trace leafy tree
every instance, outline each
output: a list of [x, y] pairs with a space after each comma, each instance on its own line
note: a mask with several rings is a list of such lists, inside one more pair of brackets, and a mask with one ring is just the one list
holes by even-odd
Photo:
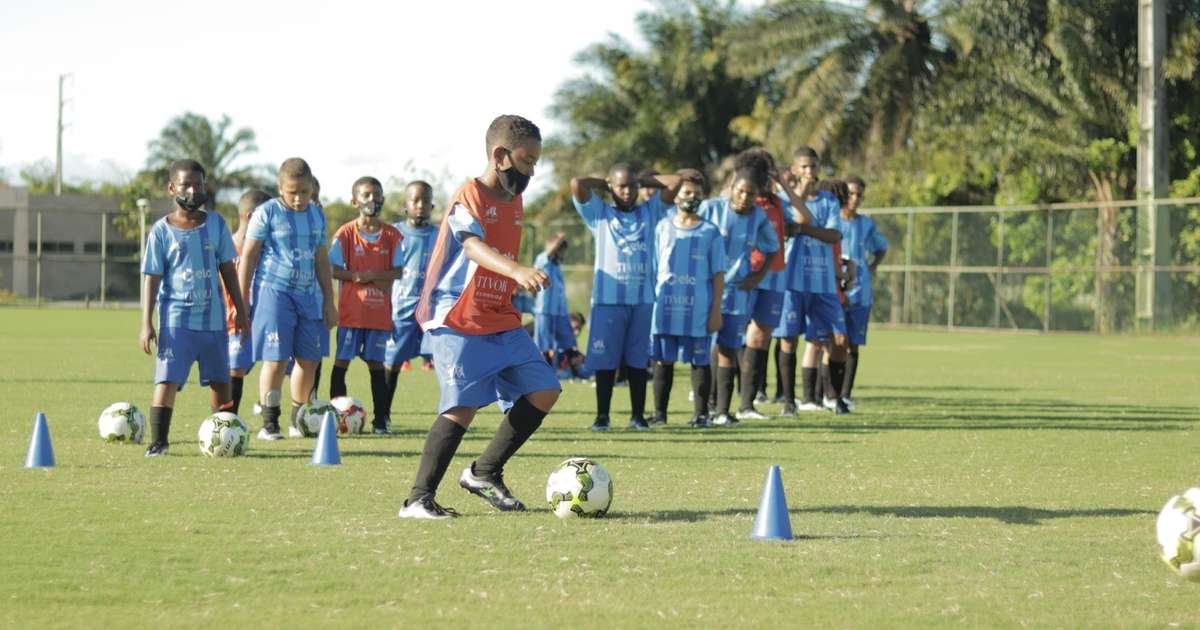
[[166, 171], [170, 163], [177, 159], [188, 158], [198, 160], [207, 170], [206, 185], [210, 197], [208, 208], [215, 208], [219, 195], [224, 191], [238, 191], [253, 187], [264, 187], [271, 191], [274, 186], [267, 167], [238, 164], [243, 158], [257, 151], [254, 131], [247, 126], [234, 130], [232, 120], [225, 114], [215, 122], [197, 113], [187, 112], [170, 120], [160, 132], [159, 137], [149, 142], [146, 169], [156, 174], [156, 178], [165, 186], [168, 175]]

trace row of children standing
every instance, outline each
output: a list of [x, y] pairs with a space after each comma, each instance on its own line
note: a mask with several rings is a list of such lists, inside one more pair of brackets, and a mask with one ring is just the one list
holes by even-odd
[[[818, 180], [819, 159], [813, 148], [796, 149], [790, 167], [780, 171], [767, 151], [753, 148], [736, 156], [732, 174], [716, 196], [705, 199], [708, 188], [702, 174], [689, 168], [674, 175], [639, 174], [628, 164], [615, 164], [606, 178], [575, 177], [570, 184], [575, 207], [595, 239], [591, 326], [585, 363], [595, 373], [597, 413], [591, 429], [609, 431], [612, 390], [619, 368], [627, 372], [631, 404], [630, 430], [665, 424], [676, 362], [691, 364], [692, 427], [735, 425], [741, 420], [767, 419], [754, 405], [765, 382], [771, 340], [777, 339], [777, 378], [784, 417], [824, 408], [818, 391], [820, 365], [828, 362], [830, 409], [848, 414], [859, 347], [865, 344], [871, 301], [870, 281], [888, 246], [870, 218], [856, 213], [866, 185], [856, 176], [847, 183]], [[653, 361], [654, 413], [645, 414], [647, 369]], [[800, 362], [804, 396], [795, 396], [797, 356], [802, 335], [806, 342]], [[742, 384], [738, 407], [732, 412], [735, 376]], [[639, 189], [655, 191], [639, 197]]]

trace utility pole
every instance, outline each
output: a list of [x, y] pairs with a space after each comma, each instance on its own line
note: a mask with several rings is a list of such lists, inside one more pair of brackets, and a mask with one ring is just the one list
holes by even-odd
[[1169, 219], [1170, 207], [1158, 204], [1156, 200], [1165, 197], [1168, 191], [1168, 167], [1167, 108], [1162, 66], [1166, 45], [1166, 0], [1138, 0], [1138, 105], [1137, 196], [1140, 203], [1137, 209], [1137, 230], [1136, 315], [1138, 331], [1149, 331], [1166, 324], [1170, 316], [1170, 274], [1154, 268], [1170, 264], [1172, 258]]
[[55, 196], [61, 196], [62, 192], [62, 163], [63, 159], [62, 150], [62, 144], [64, 127], [63, 120], [64, 99], [63, 94], [64, 81], [71, 75], [69, 74], [60, 74], [58, 77], [58, 97], [56, 137], [56, 152], [55, 171], [54, 192]]

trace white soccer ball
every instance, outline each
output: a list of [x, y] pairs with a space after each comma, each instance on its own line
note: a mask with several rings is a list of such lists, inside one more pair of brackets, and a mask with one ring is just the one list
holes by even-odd
[[315, 437], [319, 435], [325, 412], [331, 412], [337, 415], [337, 409], [327, 401], [321, 400], [315, 400], [304, 404], [294, 418], [292, 423], [293, 433], [303, 437]]
[[243, 455], [248, 448], [250, 429], [236, 414], [228, 412], [219, 412], [210, 416], [203, 421], [198, 432], [199, 445], [202, 453], [211, 457], [229, 457]]
[[348, 396], [340, 396], [332, 399], [330, 403], [336, 411], [338, 434], [358, 434], [363, 432], [366, 422], [366, 411], [362, 403], [358, 400]]
[[144, 435], [147, 420], [137, 407], [127, 402], [117, 402], [104, 409], [99, 417], [98, 423], [100, 436], [108, 442], [116, 442], [141, 443]]
[[1193, 581], [1200, 581], [1200, 557], [1197, 553], [1195, 538], [1200, 531], [1200, 515], [1196, 512], [1200, 504], [1200, 488], [1190, 488], [1181, 495], [1172, 497], [1160, 512], [1157, 522], [1157, 536], [1162, 558], [1175, 572], [1186, 579]]
[[546, 497], [554, 514], [560, 518], [592, 518], [604, 516], [610, 508], [613, 497], [613, 481], [606, 469], [598, 463], [588, 458], [571, 458], [561, 463], [549, 476], [546, 489]]

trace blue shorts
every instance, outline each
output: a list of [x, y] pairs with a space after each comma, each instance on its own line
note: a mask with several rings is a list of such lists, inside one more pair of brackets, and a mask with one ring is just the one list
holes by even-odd
[[397, 367], [421, 354], [426, 344], [426, 335], [414, 317], [399, 321], [393, 321], [393, 329], [387, 342], [385, 356], [383, 360], [384, 364], [390, 367]]
[[651, 355], [654, 360], [672, 363], [677, 362], [699, 366], [705, 366], [710, 365], [711, 335], [700, 337], [668, 335], [653, 335]]
[[749, 305], [750, 319], [762, 327], [776, 328], [780, 322], [783, 308], [784, 296], [785, 291], [776, 291], [764, 289], [756, 289], [751, 292]]
[[383, 362], [392, 335], [392, 331], [360, 328], [348, 328], [339, 326], [337, 330], [337, 345], [336, 360], [349, 361], [359, 357], [366, 361]]
[[650, 335], [653, 304], [634, 305], [592, 305], [588, 348], [586, 361], [590, 370], [616, 370], [623, 364], [633, 368], [646, 369], [649, 365]]
[[784, 294], [780, 323], [771, 334], [773, 338], [788, 338], [799, 337], [805, 333], [806, 321], [804, 306], [805, 302], [803, 293], [787, 290]]
[[432, 346], [432, 338], [426, 331], [422, 335], [419, 351], [420, 356], [428, 362], [432, 362], [432, 357], [433, 353]]
[[329, 333], [325, 326], [315, 297], [284, 292], [264, 286], [260, 290], [255, 304], [252, 325], [252, 346], [254, 361], [285, 361], [292, 358], [318, 361], [327, 355]]
[[849, 344], [856, 346], [866, 345], [867, 341], [867, 333], [870, 317], [872, 305], [869, 304], [865, 305], [850, 305], [845, 312], [845, 319], [846, 331]]
[[534, 314], [534, 341], [540, 352], [554, 351], [559, 352], [576, 349], [576, 342], [574, 334], [568, 315]]
[[561, 387], [553, 369], [542, 356], [524, 329], [519, 328], [499, 333], [483, 335], [465, 335], [444, 326], [430, 331], [437, 375], [440, 386], [439, 414], [458, 406], [480, 408], [498, 401], [504, 411], [523, 395], [536, 391], [549, 390], [559, 391]]
[[[244, 370], [248, 372], [253, 368], [254, 362], [251, 339], [248, 335], [233, 333], [229, 333], [227, 346], [229, 366], [231, 370]], [[243, 344], [243, 336], [247, 341]]]
[[212, 382], [225, 383], [230, 382], [228, 343], [226, 331], [195, 331], [179, 328], [166, 327], [158, 331], [158, 342], [155, 375], [155, 384], [164, 383], [175, 383], [181, 388], [187, 382], [192, 364], [199, 363], [200, 385], [207, 385]]
[[804, 310], [806, 318], [805, 337], [807, 341], [829, 341], [834, 333], [846, 333], [845, 311], [839, 301], [836, 293], [804, 293]]
[[749, 315], [745, 314], [731, 315], [733, 314], [722, 313], [722, 326], [716, 336], [716, 345], [723, 348], [732, 349], [741, 348], [744, 344], [744, 338], [747, 325], [749, 321]]

